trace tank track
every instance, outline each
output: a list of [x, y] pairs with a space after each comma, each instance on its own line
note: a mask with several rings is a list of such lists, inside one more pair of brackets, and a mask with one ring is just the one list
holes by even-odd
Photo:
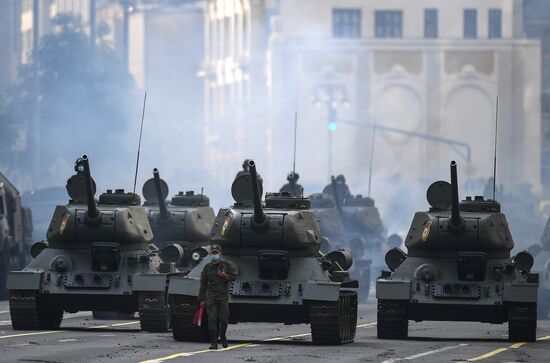
[[16, 290], [18, 291], [10, 291], [9, 303], [12, 326], [14, 330], [30, 330], [57, 329], [60, 327], [63, 316], [63, 310], [51, 310], [43, 309], [40, 305], [39, 294], [35, 291]]
[[378, 300], [377, 309], [377, 337], [380, 339], [406, 339], [408, 335], [408, 320], [407, 313], [408, 301], [398, 300]]
[[204, 313], [201, 326], [199, 327], [191, 323], [199, 306], [196, 297], [180, 295], [171, 295], [170, 301], [173, 336], [176, 341], [193, 341], [204, 342], [209, 341], [207, 314]]
[[536, 303], [508, 303], [508, 315], [509, 323], [508, 328], [510, 341], [519, 342], [532, 342], [536, 341], [537, 317], [537, 310]]
[[170, 324], [170, 310], [166, 300], [166, 294], [163, 292], [140, 292], [138, 299], [138, 307], [141, 329], [150, 332], [165, 332], [169, 330]]
[[340, 292], [339, 300], [335, 302], [317, 301], [310, 304], [310, 318], [312, 338], [314, 344], [323, 345], [338, 345], [353, 342], [356, 331], [358, 302], [357, 297], [357, 292], [345, 290]]

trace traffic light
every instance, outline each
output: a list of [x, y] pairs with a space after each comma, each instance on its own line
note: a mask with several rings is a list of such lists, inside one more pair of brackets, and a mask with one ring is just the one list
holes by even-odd
[[330, 132], [332, 132], [336, 131], [337, 127], [337, 126], [336, 122], [332, 121], [331, 120], [328, 124], [328, 128]]

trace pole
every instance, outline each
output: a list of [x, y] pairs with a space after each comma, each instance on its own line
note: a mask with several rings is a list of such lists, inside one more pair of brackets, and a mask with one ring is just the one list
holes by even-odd
[[376, 126], [375, 126], [372, 133], [371, 148], [370, 160], [369, 171], [368, 190], [368, 197], [372, 196], [371, 195], [371, 190], [372, 172], [373, 166], [374, 148], [375, 140]]

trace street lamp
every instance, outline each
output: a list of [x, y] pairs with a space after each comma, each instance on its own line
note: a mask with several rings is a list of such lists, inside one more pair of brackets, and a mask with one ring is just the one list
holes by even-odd
[[332, 84], [329, 83], [316, 86], [312, 93], [311, 102], [317, 107], [325, 106], [327, 109], [328, 118], [327, 123], [327, 133], [328, 137], [327, 144], [327, 160], [328, 172], [329, 178], [333, 173], [333, 134], [337, 128], [337, 111], [339, 107], [349, 107], [349, 102], [346, 87], [340, 84]]

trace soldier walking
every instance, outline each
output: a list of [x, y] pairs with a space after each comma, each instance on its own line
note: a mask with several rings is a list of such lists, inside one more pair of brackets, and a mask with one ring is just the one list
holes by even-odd
[[237, 270], [235, 266], [228, 261], [222, 259], [221, 246], [212, 244], [210, 252], [212, 258], [210, 263], [206, 264], [201, 274], [200, 283], [200, 290], [198, 298], [202, 307], [206, 304], [206, 309], [208, 317], [209, 333], [211, 341], [210, 349], [218, 349], [218, 335], [223, 348], [228, 347], [228, 342], [226, 337], [226, 333], [228, 325], [229, 307], [228, 303], [229, 295], [229, 283], [235, 280]]

